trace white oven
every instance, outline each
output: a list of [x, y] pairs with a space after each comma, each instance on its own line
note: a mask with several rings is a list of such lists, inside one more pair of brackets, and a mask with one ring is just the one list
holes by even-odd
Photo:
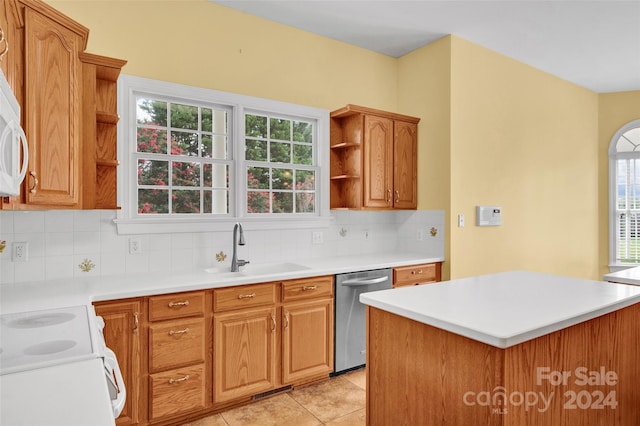
[[[80, 392], [83, 386], [94, 386], [97, 382], [107, 389], [97, 389], [96, 395], [108, 395], [112, 416], [111, 421], [119, 416], [124, 406], [126, 394], [123, 380], [115, 354], [106, 346], [102, 332], [104, 322], [101, 317], [96, 316], [93, 306], [89, 305], [76, 306], [36, 311], [12, 313], [0, 315], [0, 378], [9, 383], [17, 377], [26, 372], [33, 374], [38, 373], [49, 379], [60, 366], [65, 366], [65, 371], [73, 371], [73, 365], [81, 366], [90, 361], [100, 360], [102, 380], [98, 379], [93, 382], [79, 380]], [[60, 378], [60, 391], [64, 397], [65, 387], [69, 380], [68, 376]], [[93, 389], [86, 389], [90, 393]]]

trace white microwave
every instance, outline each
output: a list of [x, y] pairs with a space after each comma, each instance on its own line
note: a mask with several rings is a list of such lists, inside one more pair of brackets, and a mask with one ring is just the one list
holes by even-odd
[[19, 195], [20, 190], [20, 186], [26, 174], [28, 159], [28, 148], [25, 134], [20, 125], [20, 107], [1, 69], [0, 70], [0, 196], [12, 196]]

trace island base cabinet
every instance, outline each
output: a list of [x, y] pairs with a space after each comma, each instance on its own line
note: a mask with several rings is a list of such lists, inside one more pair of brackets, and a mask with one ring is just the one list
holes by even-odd
[[640, 424], [640, 365], [638, 358], [640, 331], [637, 322], [640, 317], [640, 303], [505, 349], [492, 346], [372, 307], [367, 307], [367, 425], [405, 424], [410, 425], [493, 425], [500, 426], [551, 425], [592, 425], [623, 426]]
[[276, 352], [276, 312], [275, 307], [268, 307], [224, 313], [214, 314], [214, 402], [219, 403], [260, 393], [276, 387], [276, 364], [275, 360]]
[[283, 383], [294, 383], [309, 379], [310, 377], [326, 375], [333, 371], [333, 334], [334, 328], [333, 299], [325, 299], [304, 303], [288, 304], [283, 306], [283, 352], [282, 356], [283, 370]]
[[205, 381], [205, 366], [203, 362], [202, 364], [167, 371], [160, 373], [150, 375], [149, 382], [151, 408], [150, 406], [150, 418], [155, 419], [179, 413], [185, 413], [194, 410], [204, 409], [206, 406], [206, 393], [204, 389]]

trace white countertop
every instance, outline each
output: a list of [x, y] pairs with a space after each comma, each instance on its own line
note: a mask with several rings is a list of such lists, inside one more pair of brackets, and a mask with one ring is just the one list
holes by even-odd
[[360, 301], [371, 306], [500, 348], [506, 348], [571, 326], [640, 302], [640, 287], [523, 271], [513, 271], [418, 286], [413, 286], [367, 293], [360, 295]]
[[606, 274], [602, 278], [607, 281], [628, 284], [640, 286], [640, 266]]
[[0, 376], [0, 425], [5, 426], [33, 426], [38, 425], [57, 426], [111, 426], [115, 424], [101, 358], [87, 360]]
[[233, 286], [256, 283], [369, 270], [443, 261], [443, 257], [427, 257], [414, 253], [375, 253], [375, 254], [305, 259], [298, 259], [287, 263], [300, 265], [303, 269], [286, 272], [273, 272], [257, 274], [244, 274], [242, 269], [268, 267], [271, 263], [259, 264], [251, 264], [241, 269], [241, 273], [228, 272], [228, 263], [222, 267], [223, 272], [217, 273], [206, 272], [204, 268], [170, 272], [117, 275], [7, 284], [0, 285], [0, 313], [9, 313], [86, 304], [91, 302], [205, 289]]

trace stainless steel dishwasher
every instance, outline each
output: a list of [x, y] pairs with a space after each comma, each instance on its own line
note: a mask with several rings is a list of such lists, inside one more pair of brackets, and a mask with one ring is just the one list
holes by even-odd
[[352, 273], [336, 275], [335, 310], [335, 375], [363, 366], [366, 361], [366, 307], [358, 300], [361, 293], [392, 288], [392, 269], [379, 269]]

